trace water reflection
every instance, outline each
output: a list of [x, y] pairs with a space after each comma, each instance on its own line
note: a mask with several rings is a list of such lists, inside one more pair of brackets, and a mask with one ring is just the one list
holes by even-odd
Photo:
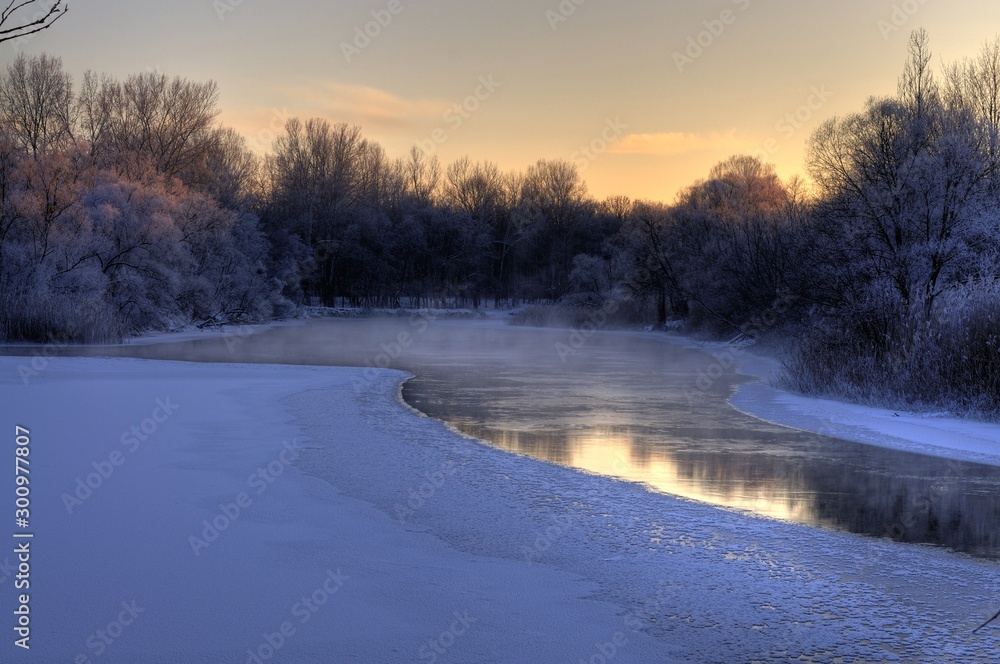
[[[484, 427], [461, 426], [464, 431], [509, 450], [600, 474], [643, 483], [658, 491], [712, 504], [736, 508], [771, 517], [809, 523], [817, 522], [814, 502], [801, 477], [784, 477], [781, 482], [755, 471], [749, 475], [739, 475], [739, 466], [730, 463], [709, 465], [714, 455], [707, 455], [693, 463], [689, 455], [671, 453], [670, 449], [645, 444], [627, 428], [606, 427], [586, 433], [571, 433], [567, 435], [527, 433], [491, 430]], [[712, 476], [711, 470], [719, 471]]]
[[[233, 338], [158, 345], [67, 349], [62, 354], [111, 355], [194, 361], [371, 366], [387, 364], [416, 374], [402, 389], [407, 403], [467, 433], [506, 449], [593, 472], [644, 483], [656, 491], [776, 518], [904, 541], [942, 545], [983, 557], [1000, 558], [1000, 468], [875, 448], [774, 426], [734, 411], [725, 401], [744, 378], [726, 373], [692, 400], [690, 387], [714, 360], [707, 354], [673, 345], [656, 335], [599, 334], [577, 352], [565, 358], [556, 351], [556, 344], [567, 342], [568, 332], [508, 327], [489, 322], [436, 322], [417, 332], [410, 319], [384, 321], [360, 320], [320, 321], [301, 326], [277, 328], [233, 343]], [[401, 331], [410, 332], [413, 340], [397, 353], [385, 354]], [[31, 355], [31, 349], [8, 348], [0, 352]]]
[[[654, 490], [710, 504], [738, 509], [774, 518], [908, 542], [940, 545], [983, 557], [1000, 558], [1000, 505], [997, 498], [1000, 482], [996, 469], [975, 464], [949, 462], [929, 457], [868, 448], [843, 441], [830, 441], [844, 448], [810, 458], [748, 452], [714, 451], [658, 444], [626, 427], [599, 428], [587, 433], [547, 433], [509, 431], [452, 420], [457, 429], [505, 449], [600, 474], [644, 483]], [[890, 472], [891, 467], [907, 468], [907, 472]]]

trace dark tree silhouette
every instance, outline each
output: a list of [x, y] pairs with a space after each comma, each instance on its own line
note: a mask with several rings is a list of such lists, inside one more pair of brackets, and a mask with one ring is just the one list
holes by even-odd
[[43, 9], [30, 18], [25, 16], [25, 10], [39, 0], [11, 0], [7, 6], [0, 15], [0, 42], [8, 41], [29, 35], [47, 29], [66, 14], [68, 8], [62, 0], [57, 0], [47, 10]]

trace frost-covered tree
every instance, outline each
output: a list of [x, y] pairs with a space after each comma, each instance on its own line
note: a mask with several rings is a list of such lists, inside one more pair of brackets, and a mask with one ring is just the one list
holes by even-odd
[[[7, 339], [110, 340], [125, 334], [180, 325], [250, 321], [269, 316], [273, 309], [276, 286], [265, 268], [266, 244], [253, 215], [224, 209], [215, 200], [149, 168], [137, 178], [97, 167], [82, 148], [47, 152], [34, 158], [24, 156], [0, 164], [0, 335]], [[6, 151], [24, 155], [15, 146]]]
[[960, 272], [965, 260], [991, 228], [997, 169], [994, 133], [969, 106], [951, 107], [944, 103], [928, 67], [929, 57], [925, 33], [916, 33], [911, 41], [911, 58], [901, 81], [898, 99], [871, 99], [862, 113], [828, 121], [810, 139], [808, 167], [822, 194], [821, 214], [829, 225], [829, 232], [848, 244], [857, 271], [844, 288], [867, 288], [872, 282], [890, 285], [902, 308], [917, 319], [929, 320], [937, 297]]
[[804, 341], [793, 372], [803, 390], [849, 393], [855, 398], [896, 403], [919, 401], [987, 412], [1000, 410], [1000, 387], [988, 376], [1000, 368], [995, 312], [1000, 305], [996, 287], [1000, 274], [997, 247], [1000, 230], [996, 119], [1000, 88], [1000, 53], [995, 43], [986, 45], [979, 59], [947, 67], [943, 85], [932, 72], [927, 33], [919, 30], [911, 36], [909, 57], [895, 97], [869, 100], [862, 112], [828, 121], [810, 139], [808, 165], [819, 191], [814, 228], [818, 241], [813, 255], [818, 287], [826, 289], [813, 329]]
[[795, 258], [801, 235], [790, 191], [775, 173], [774, 167], [750, 156], [734, 156], [714, 166], [707, 177], [681, 192], [674, 206], [646, 203], [635, 204], [622, 225], [620, 246], [631, 255], [634, 267], [630, 282], [632, 288], [656, 293], [658, 318], [661, 325], [670, 316], [696, 315], [731, 334], [743, 330], [745, 321], [770, 306], [794, 281], [798, 271]]

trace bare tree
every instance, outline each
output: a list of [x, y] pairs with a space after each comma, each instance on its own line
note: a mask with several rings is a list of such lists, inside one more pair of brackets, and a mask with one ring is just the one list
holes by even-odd
[[682, 231], [688, 224], [681, 220], [665, 205], [646, 201], [638, 201], [632, 204], [619, 232], [618, 241], [632, 268], [624, 284], [632, 296], [648, 292], [655, 296], [657, 312], [657, 324], [665, 324], [669, 313], [685, 316], [688, 312], [687, 303], [688, 295], [680, 279], [684, 257], [689, 254], [685, 235]]
[[560, 233], [569, 229], [575, 220], [587, 195], [587, 188], [575, 164], [565, 160], [541, 160], [529, 167], [525, 178], [523, 195], [538, 208], [549, 224]]
[[260, 168], [260, 159], [247, 145], [246, 139], [232, 128], [219, 127], [214, 129], [215, 139], [211, 141], [211, 147], [205, 159], [197, 166], [197, 172], [192, 172], [190, 178], [199, 184], [199, 188], [209, 194], [225, 208], [232, 209], [245, 209], [249, 208], [255, 196], [259, 194]]
[[444, 193], [446, 202], [454, 208], [466, 212], [473, 218], [487, 221], [493, 211], [503, 200], [503, 177], [498, 167], [492, 162], [473, 162], [466, 156], [447, 166]]
[[932, 56], [929, 34], [923, 27], [912, 32], [908, 44], [908, 59], [898, 83], [898, 98], [911, 112], [918, 122], [923, 122], [933, 110], [938, 100], [939, 88], [931, 66]]
[[213, 81], [198, 83], [179, 78], [170, 79], [164, 74], [147, 72], [130, 76], [124, 82], [87, 72], [74, 106], [78, 136], [89, 143], [91, 155], [103, 163], [133, 173], [143, 173], [147, 161], [159, 171], [171, 177], [179, 177], [189, 183], [202, 184], [196, 180], [204, 161], [212, 151], [219, 136], [214, 127], [218, 112], [218, 87]]
[[29, 19], [23, 15], [25, 11], [38, 0], [11, 0], [7, 6], [0, 15], [0, 42], [12, 40], [39, 32], [48, 28], [65, 15], [69, 7], [61, 0], [57, 0], [46, 9], [39, 10]]
[[129, 77], [121, 87], [121, 104], [113, 124], [116, 144], [127, 151], [150, 156], [158, 170], [170, 176], [180, 175], [187, 169], [196, 165], [211, 149], [214, 138], [212, 127], [218, 114], [218, 88], [214, 82], [197, 83], [177, 78], [171, 80], [164, 74], [147, 72]]
[[[316, 118], [303, 122], [297, 118], [290, 118], [285, 126], [285, 132], [275, 140], [273, 153], [268, 162], [273, 203], [282, 210], [283, 224], [298, 234], [308, 246], [316, 240], [328, 239], [342, 230], [344, 213], [356, 208], [361, 191], [362, 163], [368, 149], [359, 127], [342, 123], [331, 125], [328, 121]], [[368, 165], [384, 160], [384, 155], [368, 153]], [[378, 184], [377, 179], [368, 178], [368, 188]]]
[[428, 159], [425, 153], [415, 145], [410, 151], [407, 159], [403, 164], [403, 170], [407, 192], [423, 204], [428, 205], [433, 201], [438, 191], [441, 180], [441, 166], [438, 157], [434, 156]]
[[98, 75], [89, 69], [85, 74], [76, 102], [75, 112], [77, 123], [76, 131], [79, 138], [87, 142], [91, 156], [96, 158], [111, 148], [111, 138], [112, 126], [115, 110], [121, 103], [121, 92], [120, 87], [115, 80], [106, 74]]
[[991, 154], [992, 140], [968, 114], [943, 114], [939, 105], [927, 104], [921, 118], [898, 100], [871, 100], [864, 113], [826, 122], [811, 138], [808, 161], [810, 170], [824, 197], [821, 209], [826, 218], [839, 220], [838, 229], [842, 240], [856, 249], [858, 265], [866, 265], [873, 279], [891, 282], [905, 306], [918, 308], [924, 320], [928, 319], [947, 275], [962, 264], [965, 251], [979, 231], [989, 205], [986, 195], [998, 165]]
[[72, 135], [74, 105], [71, 76], [63, 71], [62, 60], [45, 54], [30, 58], [22, 53], [7, 68], [0, 76], [0, 116], [14, 139], [27, 154], [35, 156], [51, 147], [56, 147]]
[[633, 203], [629, 197], [617, 195], [607, 197], [600, 203], [598, 208], [601, 212], [609, 215], [615, 219], [620, 223], [624, 223], [632, 211]]
[[1000, 149], [1000, 36], [984, 44], [978, 57], [950, 64], [945, 67], [945, 74], [943, 98], [950, 114], [958, 114], [970, 112], [979, 120], [990, 144], [990, 154], [995, 158]]

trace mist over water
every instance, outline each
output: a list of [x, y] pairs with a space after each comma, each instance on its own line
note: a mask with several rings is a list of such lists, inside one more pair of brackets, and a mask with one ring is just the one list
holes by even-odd
[[[270, 329], [259, 334], [165, 344], [63, 349], [62, 355], [108, 355], [205, 362], [275, 363], [396, 368], [415, 374], [403, 387], [403, 397], [410, 405], [466, 433], [505, 449], [592, 472], [644, 483], [654, 490], [769, 517], [908, 542], [940, 545], [981, 557], [1000, 558], [1000, 468], [877, 448], [779, 427], [741, 414], [726, 403], [733, 390], [747, 379], [729, 372], [712, 381], [701, 380], [715, 360], [708, 354], [674, 345], [661, 335], [606, 332], [571, 340], [570, 331], [509, 327], [495, 321], [430, 321], [417, 317], [327, 320]], [[32, 348], [6, 348], [8, 354], [32, 354]]]

